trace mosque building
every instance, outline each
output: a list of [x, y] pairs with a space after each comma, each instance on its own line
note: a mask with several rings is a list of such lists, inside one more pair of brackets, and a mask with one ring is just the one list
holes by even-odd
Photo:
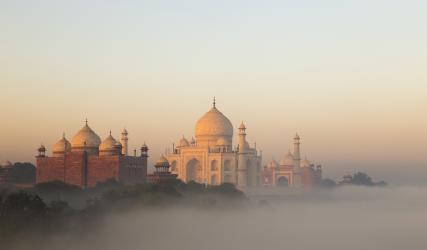
[[136, 156], [136, 149], [133, 156], [128, 155], [128, 133], [126, 129], [123, 130], [121, 139], [118, 141], [112, 136], [111, 132], [102, 143], [100, 137], [91, 129], [87, 122], [80, 131], [69, 141], [63, 136], [52, 148], [52, 156], [46, 156], [46, 149], [43, 145], [38, 149], [36, 182], [41, 183], [59, 181], [85, 188], [93, 187], [102, 182], [113, 179], [123, 184], [145, 183], [147, 176], [147, 169], [148, 147], [144, 144], [141, 148], [140, 156]]
[[170, 164], [170, 171], [183, 181], [186, 182], [194, 181], [200, 183], [210, 185], [218, 185], [224, 183], [231, 183], [236, 185], [241, 188], [257, 186], [261, 183], [260, 177], [262, 157], [258, 152], [256, 146], [252, 148], [246, 139], [246, 126], [242, 123], [239, 128], [237, 147], [233, 147], [233, 143], [234, 127], [228, 118], [217, 109], [215, 99], [212, 108], [202, 117], [198, 121], [195, 127], [195, 138], [190, 141], [183, 137], [178, 143], [173, 145], [172, 153], [168, 154], [166, 158]]
[[287, 154], [278, 162], [273, 159], [265, 166], [262, 172], [262, 182], [263, 186], [280, 187], [297, 187], [310, 188], [319, 184], [322, 178], [322, 169], [321, 165], [314, 166], [307, 158], [301, 160], [300, 153], [301, 138], [297, 133], [294, 138], [294, 148], [293, 153], [289, 150]]

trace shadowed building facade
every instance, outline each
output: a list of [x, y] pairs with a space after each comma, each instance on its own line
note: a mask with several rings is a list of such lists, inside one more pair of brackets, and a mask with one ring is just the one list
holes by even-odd
[[169, 183], [173, 182], [177, 180], [177, 175], [171, 173], [170, 170], [170, 166], [168, 160], [163, 156], [161, 156], [157, 161], [155, 164], [155, 169], [154, 173], [148, 175], [148, 179], [149, 183], [156, 184], [160, 184]]
[[211, 185], [219, 185], [223, 183], [231, 183], [235, 184], [239, 187], [256, 186], [260, 184], [260, 174], [262, 158], [255, 147], [251, 147], [246, 138], [246, 128], [243, 122], [239, 128], [239, 141], [238, 146], [233, 148], [233, 139], [234, 129], [232, 124], [228, 118], [218, 110], [214, 101], [213, 107], [202, 117], [198, 121], [195, 127], [195, 138], [190, 141], [183, 137], [178, 143], [173, 145], [173, 151], [166, 156], [169, 163], [171, 172], [184, 182], [194, 181], [199, 183]]
[[121, 143], [114, 139], [110, 132], [109, 136], [102, 142], [100, 138], [88, 125], [87, 120], [85, 126], [74, 136], [70, 143], [64, 136], [52, 147], [52, 156], [46, 156], [46, 148], [41, 145], [37, 159], [37, 183], [42, 183], [55, 181], [59, 181], [84, 188], [94, 187], [99, 183], [112, 179], [123, 184], [146, 183], [147, 169], [148, 147], [144, 144], [141, 148], [140, 156], [136, 156], [136, 150], [134, 156], [127, 155], [128, 149], [128, 133], [125, 129], [122, 133]]

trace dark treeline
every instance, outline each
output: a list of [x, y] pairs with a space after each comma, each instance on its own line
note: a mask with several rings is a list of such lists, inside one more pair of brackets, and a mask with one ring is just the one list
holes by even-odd
[[107, 214], [126, 212], [142, 208], [190, 206], [194, 208], [210, 209], [215, 208], [231, 208], [247, 202], [245, 195], [231, 184], [225, 184], [218, 186], [206, 186], [192, 182], [187, 184], [177, 181], [161, 184], [152, 184], [129, 186], [123, 186], [114, 181], [99, 184], [96, 188], [83, 190], [77, 187], [58, 182], [39, 184], [29, 190], [12, 190], [4, 189], [0, 191], [0, 245], [4, 246], [22, 237], [41, 238], [47, 235], [54, 235], [60, 233], [80, 233], [89, 230]]
[[357, 172], [352, 175], [344, 176], [344, 179], [338, 183], [331, 179], [323, 179], [320, 184], [320, 187], [327, 188], [332, 188], [344, 185], [366, 186], [369, 187], [384, 187], [388, 184], [384, 181], [374, 182], [372, 178], [367, 174], [362, 172]]

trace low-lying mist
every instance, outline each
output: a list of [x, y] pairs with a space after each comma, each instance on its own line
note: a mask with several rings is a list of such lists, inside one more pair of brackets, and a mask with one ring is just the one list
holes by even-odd
[[[386, 188], [341, 187], [335, 189], [295, 195], [283, 190], [283, 195], [277, 194], [261, 200], [260, 196], [251, 197], [251, 203], [244, 207], [228, 208], [163, 207], [142, 209], [136, 211], [119, 213], [105, 217], [94, 229], [78, 234], [65, 234], [46, 237], [37, 243], [38, 249], [55, 250], [79, 249], [84, 250], [139, 250], [143, 249], [154, 250], [164, 250], [168, 249], [185, 250], [222, 249], [245, 250], [277, 249], [358, 250], [404, 249], [417, 250], [425, 250], [427, 246], [427, 188], [408, 187]], [[35, 249], [36, 245], [29, 240], [23, 239], [15, 244], [15, 249]]]

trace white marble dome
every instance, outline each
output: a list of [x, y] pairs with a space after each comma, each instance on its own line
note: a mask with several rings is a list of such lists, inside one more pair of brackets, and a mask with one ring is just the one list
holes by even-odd
[[280, 165], [283, 166], [293, 166], [294, 160], [294, 158], [290, 151], [288, 151], [288, 152], [285, 156], [280, 162]]
[[90, 148], [98, 148], [101, 143], [101, 140], [99, 136], [89, 127], [87, 123], [86, 123], [84, 127], [72, 138], [71, 142], [72, 148], [85, 148], [83, 147]]
[[209, 111], [202, 117], [198, 121], [195, 129], [197, 142], [200, 139], [217, 139], [213, 142], [215, 142], [221, 137], [231, 138], [233, 135], [233, 126], [229, 119], [224, 115], [215, 107], [214, 107]]
[[52, 150], [53, 154], [68, 152], [71, 150], [71, 143], [66, 139], [65, 134], [64, 134], [60, 140], [56, 143], [53, 145]]

